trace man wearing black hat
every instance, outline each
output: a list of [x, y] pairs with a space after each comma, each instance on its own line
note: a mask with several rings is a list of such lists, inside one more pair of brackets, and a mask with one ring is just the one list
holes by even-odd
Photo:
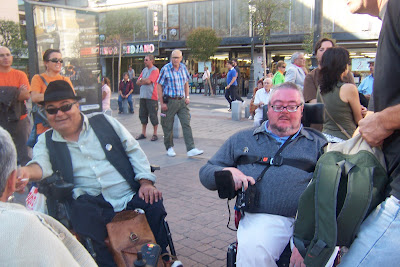
[[[28, 178], [32, 181], [37, 181], [53, 175], [54, 165], [59, 168], [65, 180], [71, 180], [74, 184], [71, 206], [71, 221], [75, 232], [82, 236], [91, 237], [96, 255], [96, 261], [101, 266], [115, 266], [113, 259], [105, 244], [104, 240], [107, 236], [106, 225], [114, 217], [115, 213], [127, 209], [131, 210], [137, 208], [145, 210], [146, 217], [158, 243], [165, 253], [167, 242], [163, 220], [166, 214], [162, 201], [162, 193], [154, 187], [155, 175], [151, 173], [148, 160], [138, 143], [118, 121], [109, 116], [97, 115], [90, 118], [80, 112], [78, 101], [80, 97], [75, 96], [73, 90], [67, 82], [60, 80], [49, 83], [42, 103], [46, 110], [49, 123], [53, 130], [39, 136], [38, 142], [35, 146], [33, 152], [33, 159], [24, 167], [20, 168], [20, 177]], [[46, 141], [48, 137], [58, 148], [54, 155]], [[21, 188], [28, 182], [19, 181], [17, 190]], [[114, 134], [117, 140], [113, 139]]]

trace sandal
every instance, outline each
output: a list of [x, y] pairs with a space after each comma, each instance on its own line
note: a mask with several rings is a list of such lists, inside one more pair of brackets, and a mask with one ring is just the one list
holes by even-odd
[[155, 141], [159, 139], [158, 138], [157, 135], [153, 135], [151, 139], [151, 141]]
[[137, 140], [146, 139], [146, 136], [142, 134], [141, 134], [135, 138]]

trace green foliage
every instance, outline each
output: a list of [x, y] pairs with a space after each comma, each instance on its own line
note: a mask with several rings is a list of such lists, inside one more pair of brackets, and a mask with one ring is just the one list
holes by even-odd
[[8, 48], [14, 53], [15, 53], [19, 54], [22, 49], [26, 48], [26, 45], [24, 45], [25, 35], [21, 33], [20, 25], [17, 23], [13, 21], [7, 20], [0, 20], [0, 45]]
[[291, 6], [289, 0], [249, 0], [250, 9], [250, 13], [251, 19], [255, 33], [264, 41], [268, 41], [272, 31], [276, 31], [280, 30], [284, 28], [286, 23], [285, 20], [288, 11]]
[[191, 49], [191, 55], [199, 61], [208, 61], [209, 57], [214, 55], [221, 41], [221, 39], [217, 37], [216, 33], [213, 29], [209, 28], [204, 28], [200, 27], [191, 31], [188, 37], [186, 42], [187, 46]]
[[101, 22], [102, 26], [101, 28], [104, 30], [103, 34], [105, 34], [107, 43], [116, 43], [133, 40], [134, 39], [134, 35], [145, 31], [145, 27], [144, 20], [145, 22], [144, 14], [135, 9], [124, 9], [120, 10], [115, 10], [107, 12]]
[[[302, 47], [308, 55], [309, 54], [313, 54], [314, 50], [313, 37], [314, 39], [314, 31], [311, 31], [311, 32], [304, 35], [303, 44], [302, 42]], [[332, 39], [332, 35], [327, 33], [322, 33], [322, 37], [320, 38], [328, 38]]]

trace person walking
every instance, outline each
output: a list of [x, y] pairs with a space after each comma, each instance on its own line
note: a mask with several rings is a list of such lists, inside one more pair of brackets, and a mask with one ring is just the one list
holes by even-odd
[[[204, 86], [205, 87], [205, 91], [204, 96], [211, 95], [209, 96], [214, 96], [213, 90], [211, 84], [211, 76], [210, 71], [209, 71], [207, 66], [205, 66], [204, 71], [204, 73], [202, 77]], [[208, 92], [209, 90], [209, 94]]]
[[174, 150], [173, 135], [173, 131], [174, 115], [178, 116], [181, 124], [187, 152], [187, 156], [191, 157], [202, 154], [205, 151], [195, 148], [190, 121], [190, 115], [188, 106], [190, 102], [189, 89], [189, 85], [188, 81], [190, 76], [185, 65], [181, 63], [182, 59], [182, 52], [179, 50], [174, 50], [171, 54], [171, 62], [167, 64], [162, 68], [157, 82], [158, 94], [161, 105], [161, 123], [164, 134], [164, 143], [168, 156], [173, 157], [177, 155]]

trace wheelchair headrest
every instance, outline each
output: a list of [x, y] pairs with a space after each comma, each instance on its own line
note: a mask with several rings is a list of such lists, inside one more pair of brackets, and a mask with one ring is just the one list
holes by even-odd
[[[323, 116], [324, 112], [324, 104], [322, 103], [305, 103], [304, 106], [303, 114], [302, 119], [302, 123], [305, 127], [309, 127], [311, 123], [312, 124], [322, 124], [324, 120]], [[268, 110], [268, 105], [264, 105], [263, 110], [263, 121], [267, 120], [268, 118], [267, 112]]]

